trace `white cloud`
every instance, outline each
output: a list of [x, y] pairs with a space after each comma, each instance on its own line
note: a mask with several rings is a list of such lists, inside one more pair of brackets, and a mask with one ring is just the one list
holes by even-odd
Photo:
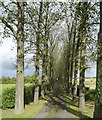
[[[3, 41], [1, 42], [3, 42], [1, 46], [0, 47], [0, 54], [1, 58], [0, 63], [0, 73], [1, 71], [0, 77], [6, 75], [7, 75], [8, 71], [14, 70], [13, 66], [13, 62], [15, 62], [17, 52], [16, 54], [16, 46], [15, 48], [16, 45], [14, 41], [13, 43], [13, 38], [9, 38], [5, 39], [7, 38], [3, 39]], [[12, 51], [11, 49], [14, 47], [14, 48]]]
[[[0, 47], [0, 77], [5, 76], [12, 77], [16, 77], [16, 70], [14, 66], [16, 63], [16, 54], [17, 56], [16, 42], [14, 42], [13, 38], [6, 38], [8, 39], [3, 39], [3, 42], [1, 46]], [[30, 63], [28, 68], [26, 69], [25, 70], [25, 75], [33, 75], [34, 73], [34, 65], [31, 64], [33, 63]], [[33, 56], [28, 54], [27, 57], [29, 58]]]

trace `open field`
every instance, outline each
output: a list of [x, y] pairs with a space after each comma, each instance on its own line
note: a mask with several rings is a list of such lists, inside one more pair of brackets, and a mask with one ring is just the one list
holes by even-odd
[[[85, 78], [85, 86], [88, 87], [90, 88], [88, 89], [95, 89], [96, 85], [96, 78]], [[79, 78], [78, 80], [78, 86], [79, 84]]]
[[96, 85], [96, 78], [86, 78], [85, 81], [85, 86], [90, 88], [91, 89], [95, 89]]

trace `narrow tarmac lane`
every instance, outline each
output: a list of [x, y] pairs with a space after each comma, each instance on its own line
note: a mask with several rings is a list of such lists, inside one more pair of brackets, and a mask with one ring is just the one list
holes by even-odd
[[56, 105], [52, 99], [50, 99], [50, 100], [39, 113], [35, 116], [32, 118], [74, 118], [73, 115], [70, 115], [72, 114], [67, 111], [61, 108], [57, 105]]
[[52, 109], [47, 106], [46, 106], [33, 118], [72, 118], [72, 117], [69, 112], [68, 112], [65, 110], [60, 109], [56, 110], [57, 109], [53, 108]]

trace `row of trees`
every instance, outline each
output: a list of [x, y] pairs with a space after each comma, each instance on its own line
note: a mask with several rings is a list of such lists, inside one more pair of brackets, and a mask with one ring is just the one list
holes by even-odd
[[[8, 2], [0, 2], [1, 15], [0, 16], [1, 24], [3, 25], [4, 29], [4, 36], [2, 37], [8, 37], [13, 36], [16, 41], [17, 45], [17, 62], [16, 83], [16, 94], [15, 109], [15, 113], [18, 114], [22, 114], [24, 111], [24, 56], [29, 53], [27, 52], [35, 54], [34, 55], [33, 58], [31, 58], [34, 63], [35, 67], [35, 70], [34, 75], [36, 80], [35, 81], [36, 89], [35, 87], [34, 99], [34, 103], [36, 103], [38, 102], [39, 90], [39, 72], [41, 65], [42, 67], [42, 82], [44, 85], [46, 81], [47, 83], [48, 77], [48, 59], [52, 57], [48, 54], [53, 54], [52, 53], [53, 49], [53, 42], [51, 41], [49, 42], [49, 32], [56, 22], [60, 20], [60, 16], [61, 12], [62, 11], [58, 12], [58, 8], [54, 10], [53, 9], [56, 4], [57, 3], [51, 3], [47, 2], [43, 3], [44, 2], [37, 3], [33, 3], [10, 1]], [[51, 49], [50, 53], [49, 53], [48, 48], [49, 45], [48, 44], [50, 44]], [[52, 74], [50, 69], [50, 75]], [[44, 96], [44, 93], [42, 92], [43, 95], [41, 96]], [[50, 63], [50, 65], [52, 61], [51, 59]], [[42, 91], [44, 91], [43, 88]]]
[[[4, 30], [4, 36], [7, 37], [12, 35], [17, 42], [17, 57], [16, 90], [15, 113], [20, 114], [24, 113], [24, 57], [28, 54], [33, 54], [33, 58], [30, 59], [34, 62], [35, 71], [34, 72], [36, 89], [35, 87], [34, 103], [37, 103], [39, 98], [39, 72], [42, 68], [42, 82], [41, 80], [42, 87], [42, 97], [44, 98], [45, 85], [48, 83], [50, 84], [50, 89], [54, 89], [53, 88], [57, 80], [61, 81], [60, 82], [74, 100], [76, 100], [78, 70], [80, 75], [79, 82], [79, 108], [83, 110], [85, 107], [85, 87], [84, 83], [85, 79], [85, 71], [88, 67], [86, 62], [90, 59], [88, 58], [93, 59], [93, 53], [95, 53], [95, 47], [91, 47], [96, 45], [96, 37], [95, 39], [96, 33], [97, 24], [99, 19], [99, 9], [100, 11], [100, 28], [98, 44], [99, 45], [98, 49], [97, 76], [96, 96], [95, 111], [95, 117], [102, 117], [102, 112], [101, 105], [102, 107], [101, 98], [102, 93], [101, 74], [101, 56], [102, 50], [101, 52], [102, 24], [101, 26], [102, 20], [102, 3], [80, 2], [73, 3], [71, 2], [61, 3], [63, 2], [40, 2], [36, 3], [22, 2], [8, 1], [10, 2], [0, 2], [0, 8], [2, 12], [0, 15], [1, 24], [3, 24]], [[100, 5], [100, 10], [99, 8]]]
[[[89, 20], [91, 18], [90, 15], [90, 10], [91, 10], [93, 6], [92, 7], [91, 3], [85, 2], [81, 3], [79, 3], [74, 6], [73, 11], [70, 12], [74, 15], [70, 17], [72, 18], [67, 18], [66, 25], [67, 23], [68, 35], [68, 36], [65, 41], [64, 45], [64, 49], [62, 55], [64, 58], [64, 66], [63, 71], [68, 71], [63, 73], [64, 79], [66, 81], [64, 81], [67, 85], [67, 90], [68, 88], [69, 95], [73, 97], [73, 100], [75, 100], [77, 95], [77, 82], [78, 84], [77, 78], [78, 72], [79, 70], [79, 77], [80, 75], [79, 84], [79, 88], [80, 86], [79, 93], [79, 107], [80, 109], [84, 109], [85, 107], [85, 87], [84, 83], [85, 79], [85, 71], [88, 67], [87, 62], [87, 55], [89, 58], [89, 54], [88, 56], [87, 51], [90, 52], [87, 46], [93, 44], [88, 42], [92, 40], [91, 39], [88, 35], [89, 35], [91, 30], [90, 30], [92, 26], [90, 28], [90, 24], [91, 24]], [[69, 19], [71, 19], [72, 20], [71, 25], [69, 25]], [[73, 73], [74, 75], [74, 82], [73, 79]]]

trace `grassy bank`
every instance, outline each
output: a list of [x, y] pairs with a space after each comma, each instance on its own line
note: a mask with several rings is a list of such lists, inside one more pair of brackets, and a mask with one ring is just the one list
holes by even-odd
[[94, 106], [94, 101], [89, 102], [89, 101], [85, 103], [85, 108], [82, 112], [78, 107], [78, 102], [73, 102], [70, 97], [69, 97], [66, 95], [64, 95], [63, 98], [66, 102], [65, 104], [67, 108], [68, 106], [70, 113], [71, 113], [77, 117], [80, 118], [93, 118]]
[[25, 106], [25, 109], [24, 114], [19, 115], [15, 115], [14, 113], [14, 109], [12, 109], [2, 110], [2, 118], [33, 118], [43, 107], [46, 101], [40, 100], [38, 104], [36, 104], [30, 103], [30, 104]]

